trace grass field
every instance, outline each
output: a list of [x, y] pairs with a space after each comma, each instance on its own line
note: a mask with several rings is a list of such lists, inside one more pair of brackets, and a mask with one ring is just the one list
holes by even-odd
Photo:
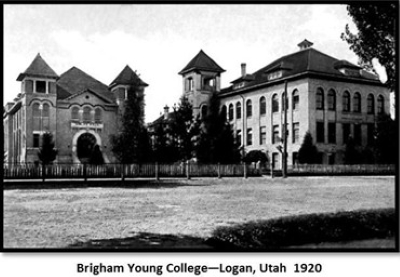
[[387, 177], [293, 177], [284, 180], [280, 178], [250, 178], [245, 180], [241, 178], [179, 180], [154, 182], [135, 188], [135, 180], [125, 187], [103, 187], [48, 189], [16, 189], [4, 190], [4, 248], [64, 248], [91, 240], [121, 240], [128, 239], [138, 233], [149, 233], [148, 237], [159, 235], [192, 238], [207, 238], [218, 226], [227, 226], [250, 221], [300, 214], [357, 210], [364, 209], [395, 207], [395, 178]]

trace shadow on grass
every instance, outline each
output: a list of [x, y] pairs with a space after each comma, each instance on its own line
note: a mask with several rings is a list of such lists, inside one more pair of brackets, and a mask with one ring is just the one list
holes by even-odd
[[91, 188], [95, 187], [108, 188], [121, 188], [128, 189], [147, 188], [151, 189], [172, 188], [187, 186], [197, 187], [202, 186], [210, 186], [206, 184], [195, 183], [197, 182], [195, 181], [183, 179], [177, 179], [176, 181], [166, 180], [134, 180], [118, 181], [88, 180], [87, 182], [81, 181], [72, 180], [69, 182], [64, 180], [62, 181], [48, 181], [44, 182], [38, 181], [20, 182], [16, 181], [3, 183], [3, 187], [5, 190], [20, 189], [53, 189], [76, 188]]
[[91, 240], [84, 242], [79, 242], [72, 244], [67, 247], [69, 249], [73, 249], [114, 250], [140, 250], [144, 249], [163, 250], [175, 250], [179, 249], [188, 250], [213, 250], [214, 246], [212, 245], [205, 239], [189, 236], [181, 235], [159, 234], [140, 232], [131, 237], [123, 238], [117, 238], [97, 240]]

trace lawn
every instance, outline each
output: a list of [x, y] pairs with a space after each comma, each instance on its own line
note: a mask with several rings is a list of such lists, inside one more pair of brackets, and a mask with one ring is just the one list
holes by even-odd
[[250, 221], [302, 214], [380, 208], [395, 208], [395, 177], [292, 177], [284, 180], [280, 178], [228, 178], [218, 179], [210, 178], [187, 180], [163, 180], [159, 182], [152, 181], [145, 185], [136, 186], [137, 182], [133, 181], [122, 187], [98, 187], [47, 189], [4, 189], [4, 248], [64, 248], [94, 240], [127, 240], [136, 234], [147, 233], [149, 237], [160, 236], [174, 240], [167, 235], [196, 239], [209, 237], [217, 227], [233, 225]]

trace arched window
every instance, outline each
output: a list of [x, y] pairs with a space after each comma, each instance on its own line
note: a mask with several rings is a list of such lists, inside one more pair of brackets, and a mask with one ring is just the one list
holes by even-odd
[[332, 88], [330, 91], [329, 89], [328, 96], [328, 110], [336, 110], [336, 94], [334, 90]]
[[316, 98], [316, 109], [324, 109], [324, 93], [322, 89], [323, 88], [319, 88], [317, 89]]
[[247, 100], [246, 105], [246, 117], [251, 117], [252, 115], [252, 102], [249, 98], [249, 100]]
[[202, 105], [201, 110], [201, 117], [202, 119], [206, 118], [208, 109], [207, 105]]
[[384, 104], [384, 97], [381, 95], [379, 95], [377, 101], [377, 110], [378, 114], [383, 114], [385, 113]]
[[266, 113], [266, 100], [264, 96], [263, 95], [260, 99], [260, 115], [265, 115]]
[[374, 114], [375, 112], [375, 107], [374, 98], [373, 94], [369, 94], [367, 98], [367, 113], [370, 114]]
[[192, 78], [191, 77], [187, 79], [186, 83], [187, 91], [192, 91], [194, 88], [194, 83]]
[[43, 130], [44, 131], [49, 131], [50, 129], [50, 107], [47, 103], [43, 104], [42, 118]]
[[279, 110], [279, 105], [278, 98], [277, 94], [274, 94], [272, 98], [272, 112], [278, 112]]
[[299, 107], [299, 94], [297, 89], [293, 91], [292, 96], [292, 108], [293, 110], [297, 110]]
[[95, 111], [95, 122], [97, 123], [102, 121], [102, 110], [100, 108], [96, 108]]
[[242, 111], [241, 102], [237, 102], [236, 105], [236, 113], [237, 119], [240, 119], [241, 117]]
[[229, 118], [229, 121], [232, 121], [234, 117], [234, 113], [233, 104], [230, 104], [229, 107], [229, 116], [228, 114]]
[[80, 121], [79, 112], [79, 108], [77, 107], [73, 107], [71, 111], [71, 119], [74, 121]]
[[361, 97], [360, 93], [356, 92], [353, 97], [353, 111], [359, 113], [361, 112]]
[[83, 110], [83, 121], [84, 123], [88, 123], [92, 121], [91, 118], [91, 108], [89, 107], [84, 107]]
[[350, 93], [347, 91], [346, 90], [343, 94], [343, 104], [342, 102], [343, 107], [343, 111], [347, 112], [350, 111]]
[[32, 105], [32, 109], [33, 125], [33, 130], [36, 131], [41, 131], [41, 114], [40, 105], [37, 103], [36, 103]]

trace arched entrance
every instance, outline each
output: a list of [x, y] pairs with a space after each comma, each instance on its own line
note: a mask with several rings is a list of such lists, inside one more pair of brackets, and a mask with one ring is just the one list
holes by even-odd
[[77, 156], [81, 163], [87, 163], [89, 162], [92, 155], [93, 150], [97, 143], [96, 144], [96, 139], [94, 135], [90, 133], [82, 133], [84, 134], [80, 135], [77, 141]]

